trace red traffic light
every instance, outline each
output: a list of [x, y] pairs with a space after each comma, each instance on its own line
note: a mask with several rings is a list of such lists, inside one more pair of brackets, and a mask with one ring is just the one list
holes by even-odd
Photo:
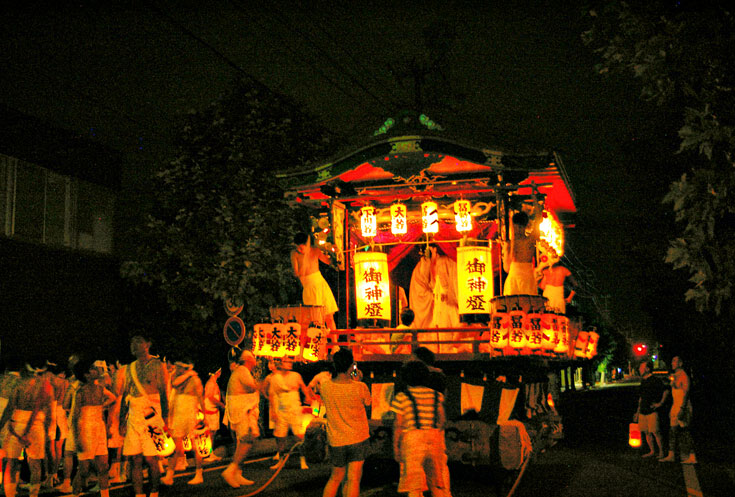
[[634, 344], [633, 349], [634, 354], [640, 356], [645, 355], [647, 352], [647, 345], [643, 343], [637, 343], [639, 344]]

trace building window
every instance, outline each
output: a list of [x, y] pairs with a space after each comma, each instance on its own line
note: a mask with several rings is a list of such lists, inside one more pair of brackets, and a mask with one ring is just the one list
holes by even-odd
[[0, 229], [3, 234], [26, 241], [54, 246], [110, 253], [113, 247], [112, 221], [114, 212], [115, 196], [109, 189], [87, 182], [55, 173], [47, 169], [0, 154]]

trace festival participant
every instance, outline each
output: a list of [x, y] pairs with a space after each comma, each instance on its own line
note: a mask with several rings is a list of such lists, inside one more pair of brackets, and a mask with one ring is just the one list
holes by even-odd
[[[221, 390], [219, 386], [218, 381], [221, 376], [221, 367], [213, 373], [210, 373], [209, 378], [204, 387], [204, 411], [205, 421], [213, 447], [214, 447], [215, 436], [220, 428], [220, 410], [225, 410], [225, 405], [222, 401]], [[206, 459], [208, 461], [215, 462], [222, 459], [212, 451]]]
[[[412, 273], [409, 290], [409, 306], [414, 312], [415, 317], [412, 326], [415, 329], [427, 329], [435, 327], [434, 322], [434, 284], [432, 272], [432, 255], [435, 255], [436, 251], [434, 247], [428, 246], [414, 268]], [[437, 337], [436, 333], [421, 333], [417, 336], [419, 341], [436, 341]], [[426, 345], [433, 350], [438, 352], [438, 347], [435, 343]]]
[[[63, 468], [62, 470], [63, 480], [61, 484], [54, 489], [64, 494], [68, 494], [72, 492], [71, 476], [74, 465], [76, 454], [76, 443], [73, 430], [68, 430], [63, 453]], [[80, 359], [77, 354], [72, 354], [67, 361], [67, 371], [69, 384], [63, 402], [63, 407], [67, 417], [68, 426], [73, 426], [73, 405], [75, 396], [77, 391], [81, 386], [81, 382], [74, 374], [74, 366]]]
[[[358, 497], [363, 466], [369, 447], [369, 428], [365, 406], [371, 405], [371, 396], [367, 385], [360, 381], [362, 375], [355, 367], [352, 351], [342, 348], [333, 354], [335, 376], [331, 379], [323, 379], [318, 386], [319, 392], [327, 408], [327, 437], [330, 448], [330, 456], [332, 467], [331, 475], [323, 491], [323, 497], [335, 497], [343, 480], [347, 477], [343, 492], [344, 497]], [[350, 375], [354, 371], [356, 380]]]
[[[435, 252], [432, 258], [432, 270], [434, 285], [434, 312], [433, 325], [439, 328], [455, 328], [460, 326], [458, 302], [457, 271], [456, 262], [435, 247]], [[437, 349], [442, 352], [458, 352], [456, 343], [463, 337], [460, 333], [436, 333], [439, 341], [454, 341], [455, 343], [440, 344]]]
[[[391, 344], [390, 348], [391, 354], [403, 354], [410, 353], [411, 346], [410, 345], [413, 335], [411, 332], [403, 331], [398, 331], [390, 335]], [[400, 317], [401, 323], [395, 328], [398, 330], [407, 330], [411, 328], [415, 318], [415, 314], [413, 310], [407, 307], [402, 310]]]
[[226, 397], [226, 408], [225, 415], [228, 420], [230, 428], [236, 435], [236, 449], [231, 462], [223, 472], [222, 477], [232, 488], [238, 488], [242, 485], [252, 485], [254, 482], [242, 476], [240, 465], [255, 441], [260, 435], [258, 423], [259, 413], [260, 387], [251, 373], [256, 363], [255, 357], [251, 352], [246, 350], [232, 349], [229, 358], [231, 363], [236, 363], [228, 382]]
[[57, 473], [59, 465], [63, 460], [63, 454], [64, 444], [68, 434], [68, 417], [64, 405], [64, 400], [69, 386], [69, 382], [66, 378], [66, 372], [64, 367], [60, 366], [55, 363], [47, 362], [47, 377], [53, 387], [54, 393], [54, 399], [52, 402], [53, 417], [48, 436], [48, 441], [47, 445], [48, 449], [46, 461], [47, 465], [47, 476], [46, 481], [41, 485], [47, 487], [54, 487], [60, 483], [57, 478]]
[[[202, 382], [194, 369], [194, 364], [188, 357], [183, 360], [174, 362], [175, 368], [171, 379], [172, 391], [172, 407], [169, 425], [176, 447], [173, 456], [169, 458], [166, 475], [160, 482], [168, 486], [174, 485], [174, 470], [184, 471], [187, 467], [183, 442], [184, 436], [193, 441], [196, 435], [197, 416], [199, 411], [203, 409], [204, 403]], [[202, 457], [198, 450], [194, 450], [196, 469], [194, 478], [187, 483], [191, 485], [203, 484]]]
[[[22, 364], [17, 356], [9, 359], [4, 372], [0, 378], [0, 417], [2, 416], [14, 391], [21, 382], [21, 374], [20, 372]], [[6, 453], [3, 447], [3, 443], [8, 432], [8, 424], [0, 425], [0, 483], [2, 480], [3, 470], [6, 457]]]
[[133, 465], [132, 470], [132, 482], [136, 497], [143, 497], [143, 460], [147, 463], [149, 471], [150, 497], [158, 497], [160, 470], [157, 458], [158, 451], [149, 431], [167, 430], [164, 420], [168, 419], [167, 373], [162, 362], [150, 354], [151, 341], [143, 336], [134, 336], [131, 340], [130, 351], [137, 359], [125, 367], [125, 377], [122, 391], [124, 400], [120, 413], [120, 429], [124, 438], [122, 455], [131, 457]]
[[393, 443], [395, 459], [400, 463], [401, 474], [397, 492], [407, 492], [409, 497], [418, 497], [423, 496], [424, 485], [427, 484], [433, 497], [450, 497], [449, 480], [443, 428], [445, 417], [443, 404], [444, 398], [443, 394], [424, 385], [429, 373], [428, 367], [420, 361], [410, 361], [403, 366], [402, 375], [407, 385], [406, 391], [397, 393], [391, 405], [391, 409], [395, 414]]
[[[570, 303], [575, 294], [575, 289], [578, 284], [570, 270], [557, 261], [552, 265], [543, 269], [541, 275], [541, 279], [539, 286], [543, 291], [543, 296], [548, 299], [548, 307], [553, 310], [562, 314], [566, 314], [566, 304]], [[568, 296], [565, 297], [565, 282], [567, 281], [573, 286]]]
[[690, 431], [690, 425], [692, 417], [692, 408], [690, 397], [691, 382], [689, 376], [683, 369], [683, 360], [676, 355], [672, 360], [671, 365], [674, 371], [671, 389], [673, 402], [670, 411], [670, 434], [669, 451], [666, 457], [658, 461], [665, 462], [674, 462], [677, 451], [681, 452], [681, 464], [696, 464], [697, 460], [693, 448], [693, 442]]
[[[300, 374], [292, 370], [293, 364], [293, 359], [277, 359], [275, 363], [276, 369], [270, 381], [269, 396], [269, 401], [275, 405], [274, 414], [275, 427], [273, 433], [276, 439], [277, 451], [275, 459], [278, 460], [281, 454], [286, 452], [287, 446], [287, 437], [289, 429], [297, 439], [303, 440], [305, 429], [303, 422], [302, 404], [299, 392], [303, 392], [305, 398], [310, 402], [315, 396], [305, 384]], [[301, 469], [308, 469], [305, 457], [301, 454], [300, 459]], [[276, 469], [280, 463], [276, 463], [271, 469]]]
[[116, 397], [115, 401], [109, 408], [107, 421], [108, 423], [108, 448], [112, 453], [112, 461], [109, 472], [110, 483], [121, 483], [127, 481], [127, 462], [123, 463], [122, 458], [122, 454], [123, 438], [120, 432], [120, 411], [123, 399], [122, 394], [126, 372], [124, 367], [118, 362], [115, 364], [110, 364], [110, 374], [112, 378], [112, 390]]
[[81, 384], [75, 395], [72, 430], [74, 434], [79, 470], [74, 480], [73, 493], [76, 497], [81, 494], [83, 485], [89, 475], [90, 461], [94, 460], [101, 497], [109, 497], [109, 473], [106, 423], [104, 417], [104, 409], [116, 401], [116, 396], [100, 383], [100, 369], [89, 361], [82, 359], [74, 365], [74, 376], [80, 380]]
[[3, 444], [6, 455], [4, 478], [4, 489], [6, 497], [16, 497], [20, 471], [20, 460], [24, 449], [30, 471], [30, 480], [29, 493], [30, 497], [37, 497], [39, 493], [42, 464], [45, 454], [46, 433], [48, 433], [51, 421], [51, 404], [53, 397], [53, 390], [48, 380], [41, 376], [45, 370], [40, 363], [30, 363], [21, 373], [21, 379], [11, 396], [5, 410], [0, 418], [0, 426], [8, 425], [7, 432]]
[[323, 306], [326, 326], [331, 330], [335, 330], [336, 326], [333, 314], [338, 311], [338, 307], [330, 287], [319, 271], [319, 261], [329, 264], [330, 260], [327, 254], [318, 248], [312, 247], [310, 237], [304, 233], [299, 233], [294, 236], [294, 242], [296, 249], [291, 252], [291, 261], [294, 274], [302, 284], [303, 290], [302, 297], [304, 305], [310, 305]]
[[502, 242], [503, 252], [503, 266], [508, 274], [504, 286], [503, 295], [537, 295], [538, 291], [533, 266], [533, 259], [535, 255], [536, 243], [539, 238], [539, 226], [541, 218], [541, 208], [534, 197], [534, 214], [532, 219], [525, 211], [516, 212], [512, 217], [512, 227], [510, 241]]

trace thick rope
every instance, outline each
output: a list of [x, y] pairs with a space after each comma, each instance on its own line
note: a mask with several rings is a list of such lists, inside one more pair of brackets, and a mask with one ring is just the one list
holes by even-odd
[[300, 441], [295, 444], [292, 447], [286, 455], [282, 457], [275, 472], [262, 486], [255, 490], [249, 493], [237, 497], [251, 497], [260, 493], [268, 487], [275, 479], [279, 474], [285, 465], [289, 458], [296, 448], [300, 447], [303, 443], [303, 441]]

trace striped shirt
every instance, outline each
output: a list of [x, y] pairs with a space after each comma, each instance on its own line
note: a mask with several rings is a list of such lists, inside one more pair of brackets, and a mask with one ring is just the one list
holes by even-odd
[[[391, 410], [402, 417], [403, 421], [402, 425], [402, 430], [410, 430], [417, 429], [415, 418], [417, 410], [419, 419], [419, 429], [427, 429], [442, 428], [442, 424], [444, 417], [443, 403], [444, 399], [443, 394], [429, 388], [421, 386], [410, 386], [406, 388], [410, 394], [400, 392], [396, 395], [391, 404]], [[412, 396], [415, 401], [415, 406], [411, 398]]]

